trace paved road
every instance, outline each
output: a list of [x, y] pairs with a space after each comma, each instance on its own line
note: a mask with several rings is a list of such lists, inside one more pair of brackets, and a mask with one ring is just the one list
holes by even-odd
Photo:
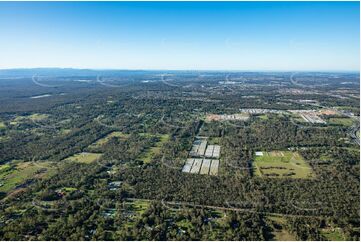
[[305, 87], [309, 87], [308, 86], [298, 83], [294, 78], [294, 76], [298, 73], [292, 73], [290, 77], [290, 81], [293, 85], [305, 88]]

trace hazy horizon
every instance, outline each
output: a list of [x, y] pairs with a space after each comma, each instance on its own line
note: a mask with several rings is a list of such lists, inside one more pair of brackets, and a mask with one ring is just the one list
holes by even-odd
[[138, 68], [140, 69], [114, 68], [91, 68], [83, 67], [85, 68], [79, 67], [80, 68], [72, 67], [17, 67], [15, 68], [0, 68], [0, 71], [23, 70], [32, 70], [36, 69], [45, 70], [49, 70], [53, 69], [60, 70], [79, 70], [102, 71], [176, 71], [185, 72], [189, 71], [206, 72], [333, 72], [337, 73], [338, 72], [355, 72], [359, 73], [361, 70], [343, 70], [339, 69], [329, 70], [287, 70], [265, 69], [249, 69], [251, 70], [243, 69], [245, 70], [239, 69], [202, 69], [146, 69]]

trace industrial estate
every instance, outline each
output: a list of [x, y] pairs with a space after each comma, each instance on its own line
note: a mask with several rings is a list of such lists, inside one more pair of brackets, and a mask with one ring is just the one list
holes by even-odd
[[219, 161], [220, 155], [220, 145], [207, 145], [207, 137], [200, 137], [202, 138], [197, 137], [193, 144], [192, 149], [189, 153], [189, 157], [186, 162], [182, 170], [184, 172], [199, 174], [214, 175], [218, 174]]

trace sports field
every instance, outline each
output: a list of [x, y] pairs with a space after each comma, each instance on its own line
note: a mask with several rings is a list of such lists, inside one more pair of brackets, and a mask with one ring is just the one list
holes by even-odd
[[277, 178], [299, 178], [304, 179], [313, 178], [314, 174], [311, 167], [307, 164], [302, 156], [298, 152], [284, 151], [273, 151], [269, 152], [260, 152], [264, 155], [255, 155], [254, 162], [254, 170], [255, 174], [262, 177]]

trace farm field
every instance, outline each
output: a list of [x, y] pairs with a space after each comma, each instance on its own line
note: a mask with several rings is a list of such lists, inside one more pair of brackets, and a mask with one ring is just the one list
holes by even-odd
[[65, 160], [70, 161], [72, 161], [82, 163], [90, 163], [95, 161], [99, 159], [102, 155], [102, 154], [97, 153], [81, 152], [83, 153], [76, 154], [65, 159]]
[[270, 152], [263, 152], [262, 151], [263, 155], [256, 155], [254, 161], [255, 174], [261, 177], [280, 178], [299, 178], [304, 179], [313, 178], [314, 176], [312, 169], [298, 152], [284, 151], [272, 151]]

